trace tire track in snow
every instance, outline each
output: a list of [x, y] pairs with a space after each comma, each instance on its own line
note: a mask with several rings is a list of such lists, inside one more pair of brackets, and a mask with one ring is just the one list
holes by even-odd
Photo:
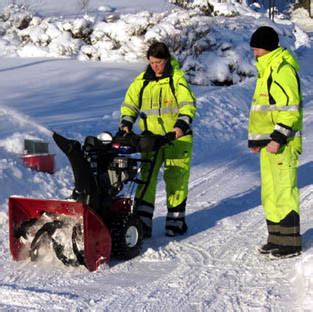
[[[199, 293], [199, 289], [208, 288], [208, 285], [213, 285], [218, 282], [216, 280], [213, 284], [209, 273], [204, 269], [200, 272], [202, 277], [202, 278], [193, 279], [189, 282], [183, 277], [188, 276], [197, 276], [197, 269], [194, 269], [194, 264], [197, 263], [197, 267], [201, 264], [202, 267], [208, 267], [212, 270], [216, 270], [221, 272], [216, 276], [223, 276], [225, 273], [225, 263], [218, 264], [217, 258], [225, 255], [229, 249], [230, 245], [233, 249], [234, 243], [234, 239], [232, 239], [230, 243], [225, 247], [218, 250], [220, 254], [213, 257], [211, 246], [207, 246], [207, 249], [199, 249], [189, 244], [185, 244], [185, 241], [180, 241], [181, 249], [176, 247], [172, 253], [175, 253], [175, 251], [180, 264], [178, 268], [172, 272], [169, 276], [162, 280], [162, 285], [169, 285], [170, 288], [176, 289], [175, 296], [175, 304], [172, 303], [172, 297], [170, 300], [172, 306], [184, 308], [188, 303], [191, 300], [195, 293]], [[230, 171], [233, 176], [234, 174], [234, 167], [236, 172], [242, 171], [242, 166], [245, 161], [246, 156], [223, 163], [223, 167], [207, 171], [197, 178], [192, 181], [190, 189], [196, 194], [195, 197], [201, 197], [203, 192], [197, 192], [199, 188], [203, 188], [203, 184], [210, 184], [211, 180], [221, 176], [229, 175]], [[154, 299], [158, 304], [146, 304], [147, 311], [153, 311], [159, 305], [165, 304], [162, 298]], [[242, 261], [248, 252], [246, 249], [240, 256], [236, 261]], [[149, 298], [154, 295], [152, 295], [143, 290], [141, 296]], [[125, 306], [131, 307], [132, 302], [132, 298], [128, 299]], [[262, 215], [258, 222], [262, 228], [261, 222], [264, 222]], [[164, 199], [164, 195], [158, 197], [158, 201]], [[178, 279], [178, 285], [173, 284], [172, 280], [177, 281]], [[179, 289], [184, 289], [184, 292], [180, 295]], [[165, 250], [172, 248], [171, 245], [165, 247]], [[255, 228], [255, 224], [251, 224], [251, 228]], [[182, 252], [184, 256], [184, 258], [179, 257]], [[169, 289], [170, 294], [173, 291]], [[210, 288], [214, 290], [214, 286]], [[235, 252], [231, 249], [233, 254]], [[182, 276], [179, 278], [176, 276]]]
[[[236, 227], [230, 220], [223, 220], [217, 223], [216, 227], [210, 228], [193, 236], [187, 237], [179, 241], [170, 242], [159, 250], [161, 261], [157, 257], [153, 260], [161, 264], [157, 267], [162, 269], [162, 258], [178, 263], [177, 268], [170, 272], [161, 273], [161, 277], [143, 286], [128, 287], [124, 290], [118, 288], [103, 294], [98, 289], [93, 296], [97, 299], [94, 308], [104, 308], [108, 310], [122, 310], [135, 311], [139, 309], [147, 311], [163, 311], [164, 307], [168, 307], [168, 311], [175, 311], [179, 310], [186, 311], [232, 311], [245, 306], [242, 302], [246, 302], [247, 309], [253, 305], [253, 296], [263, 298], [257, 302], [263, 302], [265, 307], [275, 304], [275, 286], [278, 282], [272, 282], [273, 293], [265, 292], [268, 288], [266, 275], [274, 275], [276, 264], [257, 257], [250, 247], [260, 243], [260, 234], [265, 228], [262, 211], [258, 207], [258, 212], [254, 209], [243, 213], [241, 217], [235, 216]], [[26, 293], [35, 298], [34, 302], [40, 306], [40, 302], [51, 302], [62, 307], [61, 302], [71, 307], [91, 307], [85, 302], [71, 303], [71, 298], [63, 299], [64, 295], [55, 293], [40, 293], [22, 289]], [[129, 276], [133, 265], [138, 261], [134, 259], [128, 263], [121, 264], [122, 267], [127, 266], [126, 272]], [[302, 196], [309, 206], [311, 191], [307, 189]], [[8, 289], [7, 294], [19, 302], [19, 292], [16, 296], [14, 291]], [[194, 190], [196, 194], [198, 188], [202, 190], [203, 186], [200, 182]], [[64, 283], [74, 289], [73, 280]], [[34, 279], [33, 272], [29, 270], [28, 277]], [[228, 170], [218, 170], [219, 174], [224, 174]], [[36, 281], [43, 282], [48, 277], [44, 277]], [[280, 282], [284, 285], [285, 281], [282, 277]], [[67, 285], [58, 285], [63, 289]], [[133, 299], [141, 298], [139, 302]], [[244, 272], [244, 276], [237, 277]], [[244, 246], [246, 242], [250, 246]], [[88, 281], [86, 287], [90, 287]], [[210, 182], [206, 180], [205, 184]]]
[[82, 310], [88, 307], [83, 303], [78, 301], [79, 297], [70, 293], [59, 293], [47, 291], [42, 288], [38, 289], [32, 288], [22, 288], [12, 285], [0, 285], [0, 307], [10, 307], [10, 309], [23, 309], [42, 310], [43, 306], [42, 307], [43, 302], [49, 303], [49, 306], [54, 310], [65, 310], [69, 308], [72, 310]]
[[[90, 289], [101, 279], [102, 275], [90, 273], [84, 267], [76, 268], [66, 267], [59, 263], [33, 263], [28, 260], [17, 262], [11, 260], [9, 261], [2, 261], [1, 265], [3, 272], [12, 272], [9, 274], [5, 274], [3, 278], [1, 277], [2, 284], [0, 286], [0, 307], [11, 304], [16, 308], [33, 309], [42, 310], [42, 307], [51, 306], [55, 310], [70, 310], [74, 311], [87, 310], [89, 306], [89, 300], [85, 293], [81, 290], [82, 285]], [[22, 299], [27, 295], [27, 300]]]
[[300, 193], [301, 203], [300, 205], [301, 209], [305, 210], [309, 208], [311, 208], [313, 199], [313, 186], [311, 185], [310, 185], [306, 187], [301, 189]]
[[[167, 307], [167, 311], [203, 311], [237, 310], [240, 302], [245, 300], [248, 307], [253, 305], [253, 296], [262, 297], [264, 306], [271, 304], [276, 300], [275, 293], [267, 294], [268, 281], [264, 274], [273, 273], [273, 264], [256, 256], [255, 252], [251, 250], [260, 239], [258, 233], [265, 227], [262, 213], [257, 214], [253, 211], [245, 212], [248, 216], [248, 222], [240, 224], [240, 228], [232, 229], [226, 224], [220, 224], [217, 228], [210, 229], [207, 234], [202, 233], [179, 241], [171, 241], [162, 251], [172, 256], [178, 264], [177, 268], [162, 278], [137, 289], [130, 289], [125, 297], [112, 304], [109, 309], [125, 309], [135, 311], [139, 307], [145, 311], [161, 311], [160, 307]], [[214, 235], [218, 238], [212, 243], [217, 249], [212, 248], [209, 237]], [[141, 298], [141, 302], [133, 302], [139, 293]], [[246, 235], [250, 237], [247, 247], [243, 245], [247, 242]], [[261, 270], [256, 270], [256, 266], [261, 266]], [[243, 287], [246, 280], [249, 285]], [[244, 271], [244, 276], [238, 277]], [[252, 231], [256, 234], [251, 235]], [[249, 297], [250, 293], [254, 294]], [[269, 268], [264, 267], [269, 265]]]
[[[189, 272], [183, 272], [191, 276], [197, 275], [202, 282], [199, 288], [199, 280], [193, 285], [196, 289], [196, 291], [190, 288], [185, 292], [186, 298], [192, 299], [196, 302], [203, 302], [202, 306], [200, 310], [207, 309], [211, 311], [233, 311], [240, 306], [244, 306], [239, 301], [246, 301], [247, 307], [253, 306], [253, 296], [249, 295], [251, 293], [264, 299], [264, 306], [274, 304], [277, 298], [267, 292], [268, 286], [268, 281], [265, 274], [274, 274], [280, 264], [270, 262], [256, 254], [254, 250], [255, 242], [259, 240], [258, 233], [265, 227], [263, 217], [261, 213], [255, 222], [249, 223], [234, 234], [232, 234], [230, 239], [219, 247], [214, 254], [210, 248], [210, 244], [205, 237], [203, 241], [195, 240], [195, 243], [183, 243], [182, 249], [187, 249], [182, 253], [190, 256], [181, 260], [191, 259], [185, 265], [191, 268]], [[188, 304], [180, 298], [175, 304], [182, 308]], [[280, 283], [284, 284], [283, 278], [284, 274], [282, 272]], [[251, 221], [255, 218], [255, 213], [249, 213], [252, 216]], [[246, 247], [248, 234], [250, 238], [248, 242], [250, 245]], [[205, 292], [199, 291], [205, 288]], [[212, 279], [212, 272], [215, 276]], [[216, 229], [216, 231], [221, 231], [221, 229]], [[250, 234], [255, 232], [255, 236]], [[275, 286], [279, 286], [278, 282]]]
[[202, 171], [200, 176], [199, 176], [191, 181], [190, 180], [189, 187], [189, 192], [206, 182], [206, 183], [217, 176], [224, 176], [225, 174], [229, 174], [230, 170], [230, 169], [237, 168], [241, 168], [242, 164], [244, 163], [246, 158], [247, 158], [251, 155], [247, 154], [242, 156], [223, 163], [221, 166], [216, 168], [210, 169], [204, 172]]
[[[215, 226], [197, 234], [178, 241], [173, 241], [162, 247], [160, 252], [172, 259], [179, 265], [173, 271], [138, 289], [133, 288], [129, 289], [122, 300], [118, 298], [109, 308], [129, 309], [129, 311], [135, 311], [139, 309], [146, 311], [162, 311], [166, 305], [168, 311], [237, 311], [239, 306], [247, 310], [277, 309], [281, 310], [293, 306], [289, 278], [289, 273], [296, 262], [302, 260], [299, 257], [280, 261], [271, 261], [266, 257], [259, 255], [255, 249], [256, 246], [262, 244], [266, 238], [266, 226], [261, 205], [255, 209], [248, 210], [240, 214], [219, 222]], [[313, 200], [311, 186], [301, 191], [301, 206], [307, 211]], [[142, 298], [140, 302], [134, 300], [138, 295]], [[158, 257], [154, 257], [156, 262]], [[282, 293], [286, 294], [282, 297]]]

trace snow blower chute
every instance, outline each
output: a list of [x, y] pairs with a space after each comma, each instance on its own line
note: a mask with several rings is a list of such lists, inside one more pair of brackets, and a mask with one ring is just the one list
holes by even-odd
[[75, 140], [69, 140], [54, 132], [53, 138], [61, 150], [67, 155], [73, 170], [75, 185], [71, 198], [66, 200], [49, 200], [28, 198], [13, 196], [9, 197], [10, 250], [14, 260], [23, 260], [29, 258], [33, 261], [44, 259], [52, 251], [53, 257], [61, 261], [66, 265], [73, 266], [85, 265], [89, 271], [95, 271], [100, 264], [109, 261], [111, 257], [127, 260], [139, 255], [141, 249], [143, 234], [140, 218], [133, 211], [133, 197], [136, 184], [147, 184], [150, 180], [142, 181], [138, 177], [142, 163], [150, 163], [152, 169], [154, 159], [143, 159], [146, 152], [155, 151], [155, 159], [159, 148], [173, 140], [173, 133], [164, 136], [154, 135], [145, 130], [142, 135], [120, 133], [113, 138], [109, 133], [103, 133], [97, 137], [87, 136], [83, 145]]

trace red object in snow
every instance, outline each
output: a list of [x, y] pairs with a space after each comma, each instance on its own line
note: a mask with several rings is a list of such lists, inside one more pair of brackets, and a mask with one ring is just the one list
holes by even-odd
[[21, 158], [24, 164], [34, 170], [35, 170], [52, 174], [55, 172], [55, 165], [54, 154], [28, 154], [21, 156]]
[[32, 219], [39, 219], [43, 212], [54, 214], [62, 214], [67, 216], [78, 217], [82, 216], [83, 218], [84, 255], [85, 259], [85, 265], [89, 271], [96, 271], [99, 265], [110, 260], [112, 244], [110, 230], [97, 214], [86, 205], [75, 201], [37, 199], [11, 196], [9, 199], [9, 221], [10, 243], [10, 248], [11, 254], [14, 260], [23, 260], [29, 257], [29, 252], [26, 251], [22, 242], [18, 237], [17, 233], [23, 223], [31, 220]]

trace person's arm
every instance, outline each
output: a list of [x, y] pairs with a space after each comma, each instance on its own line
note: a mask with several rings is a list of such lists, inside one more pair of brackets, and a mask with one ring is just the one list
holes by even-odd
[[191, 125], [196, 113], [196, 99], [188, 83], [184, 77], [183, 77], [178, 80], [176, 87], [176, 91], [175, 91], [179, 109], [179, 114], [173, 130], [176, 134], [176, 138], [178, 138], [189, 133], [191, 130]]
[[124, 131], [127, 132], [131, 131], [139, 113], [139, 102], [138, 85], [138, 81], [135, 80], [135, 81], [131, 83], [128, 89], [124, 98], [124, 100], [120, 110], [121, 114], [120, 124], [119, 128]]
[[298, 124], [301, 118], [301, 97], [299, 83], [294, 69], [289, 65], [285, 65], [278, 72], [272, 84], [271, 93], [275, 100], [277, 107], [282, 106], [282, 110], [278, 114], [274, 128], [271, 137], [272, 141], [267, 146], [267, 150], [272, 153], [277, 153], [282, 145], [286, 144], [288, 139], [293, 133], [295, 125]]
[[249, 148], [251, 152], [257, 154], [255, 153], [260, 153], [261, 149], [262, 148], [258, 146], [256, 147], [251, 147]]

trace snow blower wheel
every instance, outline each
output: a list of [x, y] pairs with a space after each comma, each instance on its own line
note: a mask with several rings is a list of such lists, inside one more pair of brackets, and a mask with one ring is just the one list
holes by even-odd
[[114, 217], [111, 223], [112, 249], [113, 256], [117, 259], [126, 260], [132, 259], [140, 254], [143, 237], [143, 233], [141, 221], [137, 216], [133, 215], [123, 215], [125, 216]]

